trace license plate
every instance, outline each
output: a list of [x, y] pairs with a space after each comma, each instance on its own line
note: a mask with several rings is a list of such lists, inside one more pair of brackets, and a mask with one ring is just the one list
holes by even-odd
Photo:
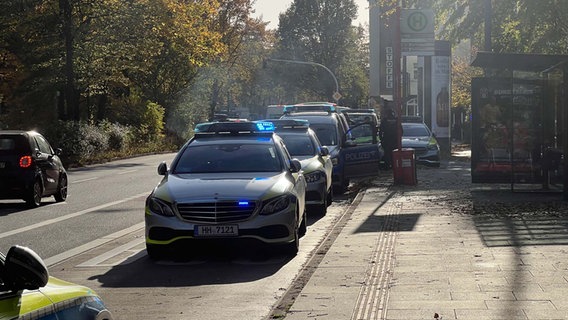
[[195, 237], [206, 237], [227, 236], [238, 236], [238, 225], [217, 225], [213, 226], [199, 225], [195, 226], [194, 233]]

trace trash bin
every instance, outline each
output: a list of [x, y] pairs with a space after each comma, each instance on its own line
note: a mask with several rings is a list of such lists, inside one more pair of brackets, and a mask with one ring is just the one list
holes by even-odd
[[394, 149], [392, 153], [393, 161], [393, 168], [394, 182], [395, 184], [412, 185], [416, 185], [417, 183], [414, 149], [410, 148]]

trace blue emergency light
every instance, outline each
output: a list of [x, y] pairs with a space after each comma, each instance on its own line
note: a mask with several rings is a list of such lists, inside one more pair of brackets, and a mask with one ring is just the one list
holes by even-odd
[[271, 122], [266, 121], [262, 121], [260, 122], [256, 122], [256, 125], [257, 131], [262, 132], [274, 132], [275, 128], [273, 123]]

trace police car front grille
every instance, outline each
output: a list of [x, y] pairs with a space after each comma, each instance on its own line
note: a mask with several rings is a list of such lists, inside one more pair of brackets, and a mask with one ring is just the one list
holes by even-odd
[[414, 147], [413, 147], [415, 155], [421, 155], [427, 153], [428, 149], [423, 147], [418, 148]]
[[242, 221], [248, 219], [253, 215], [257, 203], [250, 201], [246, 202], [232, 201], [218, 201], [216, 202], [181, 203], [177, 203], [177, 209], [181, 217], [185, 220], [198, 223], [225, 223]]

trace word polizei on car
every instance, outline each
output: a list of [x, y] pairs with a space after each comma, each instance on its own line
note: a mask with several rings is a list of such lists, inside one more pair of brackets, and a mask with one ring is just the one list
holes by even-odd
[[291, 157], [282, 139], [273, 132], [274, 126], [269, 122], [217, 122], [208, 127], [206, 132], [199, 132], [182, 147], [168, 169], [165, 161], [158, 166], [158, 173], [164, 177], [147, 199], [145, 210], [146, 244], [148, 255], [153, 259], [162, 259], [175, 252], [192, 255], [192, 245], [214, 241], [234, 243], [248, 241], [270, 245], [278, 245], [286, 254], [295, 255], [299, 248], [299, 239], [306, 231], [306, 219], [305, 202], [306, 182], [301, 169], [300, 161]]
[[61, 149], [54, 150], [44, 136], [34, 131], [0, 130], [0, 199], [23, 199], [31, 207], [39, 207], [43, 197], [54, 196], [56, 202], [66, 201], [68, 182], [67, 173], [59, 157]]
[[[381, 145], [378, 140], [378, 134], [372, 123], [361, 123], [350, 127], [344, 114], [337, 111], [347, 109], [347, 107], [340, 107], [330, 103], [314, 102], [312, 103], [304, 103], [286, 107], [283, 116], [279, 119], [302, 119], [308, 121], [310, 127], [316, 134], [321, 143], [329, 149], [330, 154], [333, 165], [333, 189], [335, 194], [341, 194], [347, 191], [351, 179], [379, 176], [380, 163], [384, 153]], [[353, 129], [370, 132], [370, 139], [363, 139], [355, 140], [352, 133]]]

